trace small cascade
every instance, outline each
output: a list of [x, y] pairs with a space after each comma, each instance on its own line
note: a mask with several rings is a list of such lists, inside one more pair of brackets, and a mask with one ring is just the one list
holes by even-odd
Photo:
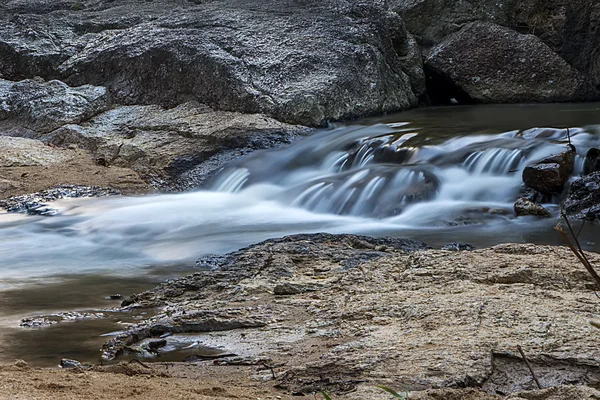
[[600, 136], [595, 127], [566, 129], [536, 128], [523, 131], [509, 131], [497, 134], [456, 136], [444, 141], [433, 141], [421, 134], [408, 123], [340, 128], [315, 135], [289, 147], [249, 156], [234, 163], [217, 177], [213, 186], [216, 191], [236, 192], [261, 184], [275, 185], [278, 189], [275, 199], [283, 204], [323, 214], [347, 215], [381, 219], [409, 212], [412, 206], [418, 203], [428, 204], [431, 208], [452, 206], [454, 215], [462, 209], [471, 216], [473, 210], [496, 210], [496, 216], [501, 219], [512, 212], [512, 206], [520, 190], [522, 170], [528, 165], [551, 155], [565, 151], [569, 142], [576, 146], [579, 154], [576, 158], [575, 173], [581, 172], [584, 155], [590, 147], [598, 145]]

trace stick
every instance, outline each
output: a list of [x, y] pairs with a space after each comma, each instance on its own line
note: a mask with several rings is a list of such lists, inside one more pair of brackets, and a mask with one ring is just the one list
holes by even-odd
[[530, 372], [536, 384], [539, 389], [542, 389], [542, 387], [533, 370], [531, 365], [526, 356], [520, 345], [517, 345], [517, 347]]

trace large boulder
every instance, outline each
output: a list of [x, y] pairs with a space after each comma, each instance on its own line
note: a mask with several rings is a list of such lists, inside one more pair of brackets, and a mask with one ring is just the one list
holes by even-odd
[[288, 1], [274, 3], [266, 0], [191, 2], [174, 3], [164, 0], [146, 4], [131, 0], [113, 2], [100, 0], [84, 2], [82, 9], [59, 9], [46, 14], [15, 14], [14, 9], [0, 9], [0, 78], [17, 79], [39, 75], [48, 78], [59, 78], [72, 85], [94, 84], [107, 87], [116, 102], [123, 104], [158, 104], [169, 107], [193, 99], [217, 109], [253, 113], [264, 113], [283, 121], [308, 125], [320, 125], [328, 121], [409, 108], [417, 105], [425, 90], [421, 55], [415, 40], [408, 34], [399, 16], [383, 7], [339, 1]]
[[583, 174], [586, 175], [591, 173], [600, 171], [600, 149], [596, 148], [591, 148], [586, 154], [583, 167]]
[[15, 131], [29, 130], [39, 132], [49, 132], [66, 124], [77, 123], [90, 118], [109, 108], [109, 100], [107, 90], [102, 87], [87, 85], [76, 87], [70, 87], [64, 83], [56, 80], [46, 82], [39, 78], [14, 82], [0, 79], [0, 134], [15, 134]]
[[390, 0], [391, 8], [402, 16], [408, 29], [426, 50], [439, 43], [447, 36], [458, 31], [469, 23], [477, 21], [492, 22], [515, 30], [522, 33], [535, 35], [580, 72], [587, 77], [594, 86], [600, 85], [600, 3], [595, 1], [533, 0], [480, 0], [458, 1], [436, 0]]
[[467, 98], [475, 102], [484, 103], [549, 102], [568, 101], [584, 101], [594, 99], [597, 95], [596, 91], [583, 76], [535, 36], [521, 34], [508, 28], [485, 22], [476, 22], [466, 26], [458, 32], [449, 36], [429, 51], [424, 62], [434, 78], [432, 85], [450, 85]]
[[567, 198], [563, 201], [562, 206], [563, 211], [568, 215], [578, 218], [600, 221], [600, 172], [596, 172], [580, 178], [572, 182]]
[[559, 154], [547, 157], [538, 162], [528, 166], [524, 169], [522, 174], [523, 180], [526, 186], [544, 194], [548, 194], [561, 193], [570, 176], [574, 168], [575, 153], [569, 150]]

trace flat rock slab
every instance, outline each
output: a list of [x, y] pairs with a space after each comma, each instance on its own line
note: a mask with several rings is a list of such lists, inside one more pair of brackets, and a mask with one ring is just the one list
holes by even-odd
[[[426, 249], [422, 243], [398, 239], [376, 239], [346, 235], [294, 235], [293, 236], [264, 242], [222, 257], [207, 258], [201, 265], [215, 269], [170, 281], [156, 288], [124, 300], [125, 309], [139, 307], [158, 307], [162, 312], [109, 342], [104, 349], [106, 358], [112, 358], [137, 341], [171, 332], [178, 333], [193, 332], [198, 343], [245, 357], [271, 358], [277, 366], [277, 386], [286, 391], [309, 393], [322, 390], [341, 392], [381, 384], [401, 390], [420, 390], [444, 387], [475, 387], [492, 394], [506, 394], [534, 388], [534, 383], [517, 350], [517, 344], [523, 347], [544, 387], [573, 383], [586, 384], [600, 382], [600, 350], [597, 345], [600, 333], [588, 323], [598, 316], [598, 299], [588, 287], [591, 280], [567, 248], [507, 243], [488, 249], [459, 252]], [[311, 287], [310, 291], [286, 292], [285, 297], [275, 293], [276, 288], [286, 284], [295, 287]], [[600, 255], [590, 254], [591, 263], [600, 264]]]

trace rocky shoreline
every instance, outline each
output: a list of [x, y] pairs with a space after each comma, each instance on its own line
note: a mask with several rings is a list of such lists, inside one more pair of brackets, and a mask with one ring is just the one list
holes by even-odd
[[[598, 301], [591, 278], [567, 248], [521, 244], [505, 244], [486, 249], [466, 251], [434, 250], [419, 241], [346, 235], [297, 235], [266, 241], [224, 256], [205, 256], [197, 262], [205, 271], [166, 282], [152, 290], [127, 297], [116, 311], [153, 310], [156, 315], [129, 328], [106, 343], [102, 358], [119, 361], [135, 357], [145, 361], [141, 365], [121, 364], [111, 367], [94, 367], [83, 374], [90, 377], [108, 368], [121, 368], [123, 374], [148, 374], [175, 379], [190, 374], [227, 375], [227, 368], [244, 370], [237, 378], [228, 377], [228, 388], [243, 386], [248, 381], [275, 396], [306, 395], [325, 390], [339, 399], [388, 398], [374, 386], [383, 385], [410, 392], [410, 399], [458, 398], [463, 399], [587, 399], [599, 395], [600, 368], [597, 342], [600, 332], [589, 324], [598, 318]], [[522, 346], [542, 387], [551, 389], [538, 391], [517, 346]], [[600, 256], [589, 253], [591, 263], [600, 264]], [[160, 361], [179, 358], [178, 363]]]

